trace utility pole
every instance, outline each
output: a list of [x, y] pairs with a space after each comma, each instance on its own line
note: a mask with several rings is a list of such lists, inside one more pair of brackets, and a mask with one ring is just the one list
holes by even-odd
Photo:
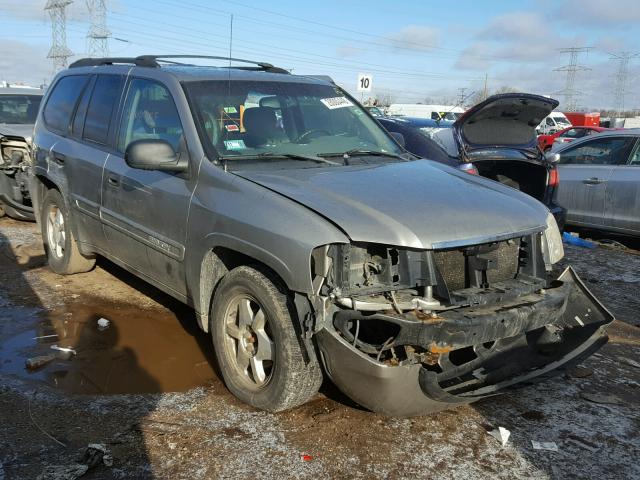
[[555, 71], [566, 72], [565, 89], [555, 93], [564, 97], [563, 108], [567, 111], [576, 111], [577, 107], [577, 97], [583, 93], [576, 90], [575, 87], [575, 81], [577, 72], [591, 70], [588, 67], [578, 64], [578, 57], [580, 53], [585, 53], [592, 49], [592, 47], [570, 47], [568, 48], [559, 49], [561, 54], [569, 54], [569, 63], [554, 70]]
[[487, 83], [488, 79], [488, 75], [489, 74], [485, 73], [484, 86], [483, 90], [482, 99], [480, 100], [486, 100], [488, 97], [488, 87]]
[[73, 0], [48, 0], [45, 5], [44, 10], [49, 12], [51, 20], [52, 36], [52, 44], [47, 57], [52, 59], [53, 63], [53, 74], [66, 67], [68, 57], [74, 55], [67, 46], [66, 37], [66, 14], [65, 10], [67, 6], [73, 2]]
[[90, 15], [91, 22], [89, 30], [87, 34], [87, 52], [90, 57], [109, 57], [108, 39], [112, 35], [106, 25], [107, 7], [107, 0], [86, 0], [87, 7]]
[[464, 103], [466, 99], [465, 95], [465, 91], [468, 89], [465, 87], [461, 87], [459, 88], [458, 89], [458, 100], [456, 104], [462, 106]]
[[618, 71], [615, 76], [616, 81], [615, 84], [615, 109], [620, 114], [624, 111], [625, 105], [625, 96], [627, 92], [628, 67], [631, 59], [640, 56], [640, 54], [626, 51], [610, 54], [611, 58], [619, 61]]

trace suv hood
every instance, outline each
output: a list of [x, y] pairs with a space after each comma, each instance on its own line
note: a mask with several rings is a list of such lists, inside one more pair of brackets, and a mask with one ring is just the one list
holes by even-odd
[[538, 95], [519, 93], [506, 93], [492, 96], [467, 110], [453, 125], [454, 132], [461, 152], [468, 154], [474, 150], [495, 149], [501, 148], [530, 150], [537, 153], [537, 143], [536, 126], [559, 105], [559, 101]]
[[492, 181], [465, 173], [431, 161], [418, 161], [373, 165], [279, 170], [267, 172], [236, 170], [235, 174], [289, 198], [322, 215], [340, 228], [355, 242], [367, 242], [421, 249], [444, 248], [495, 241], [539, 231], [545, 228], [548, 211], [541, 203], [525, 194]]

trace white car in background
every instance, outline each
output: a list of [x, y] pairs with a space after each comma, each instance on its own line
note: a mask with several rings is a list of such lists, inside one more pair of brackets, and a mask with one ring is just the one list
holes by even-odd
[[443, 120], [455, 121], [460, 117], [465, 110], [459, 106], [449, 105], [435, 105], [413, 104], [391, 104], [386, 111], [387, 115], [394, 116], [403, 116], [419, 118], [425, 118], [438, 121]]
[[554, 111], [544, 118], [540, 124], [536, 127], [536, 131], [538, 135], [549, 135], [557, 132], [558, 131], [572, 126], [572, 124], [566, 116], [562, 112], [558, 112]]

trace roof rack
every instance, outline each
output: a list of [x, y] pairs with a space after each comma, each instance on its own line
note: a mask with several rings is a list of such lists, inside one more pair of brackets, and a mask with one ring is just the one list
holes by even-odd
[[115, 57], [93, 58], [86, 58], [80, 59], [72, 63], [68, 68], [75, 68], [91, 66], [96, 66], [120, 64], [127, 64], [144, 67], [157, 68], [161, 67], [162, 63], [174, 65], [180, 65], [197, 66], [195, 65], [172, 61], [169, 59], [210, 59], [221, 60], [252, 64], [258, 67], [232, 67], [230, 68], [252, 69], [276, 73], [282, 73], [289, 74], [287, 70], [274, 66], [270, 63], [253, 61], [249, 60], [230, 57], [195, 55], [143, 55], [136, 57]]

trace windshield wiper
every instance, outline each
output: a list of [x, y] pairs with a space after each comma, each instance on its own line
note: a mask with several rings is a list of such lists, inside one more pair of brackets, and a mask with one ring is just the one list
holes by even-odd
[[406, 161], [406, 159], [399, 155], [391, 153], [372, 150], [357, 149], [353, 149], [345, 152], [340, 152], [320, 153], [316, 154], [320, 157], [324, 157], [328, 158], [335, 157], [346, 157], [346, 158], [358, 156], [374, 156], [383, 157], [394, 158]]
[[319, 157], [309, 156], [291, 153], [283, 153], [263, 152], [263, 153], [247, 155], [234, 155], [221, 157], [221, 160], [225, 161], [234, 160], [279, 159], [288, 159], [310, 161], [334, 165], [343, 165], [340, 163], [336, 162]]

